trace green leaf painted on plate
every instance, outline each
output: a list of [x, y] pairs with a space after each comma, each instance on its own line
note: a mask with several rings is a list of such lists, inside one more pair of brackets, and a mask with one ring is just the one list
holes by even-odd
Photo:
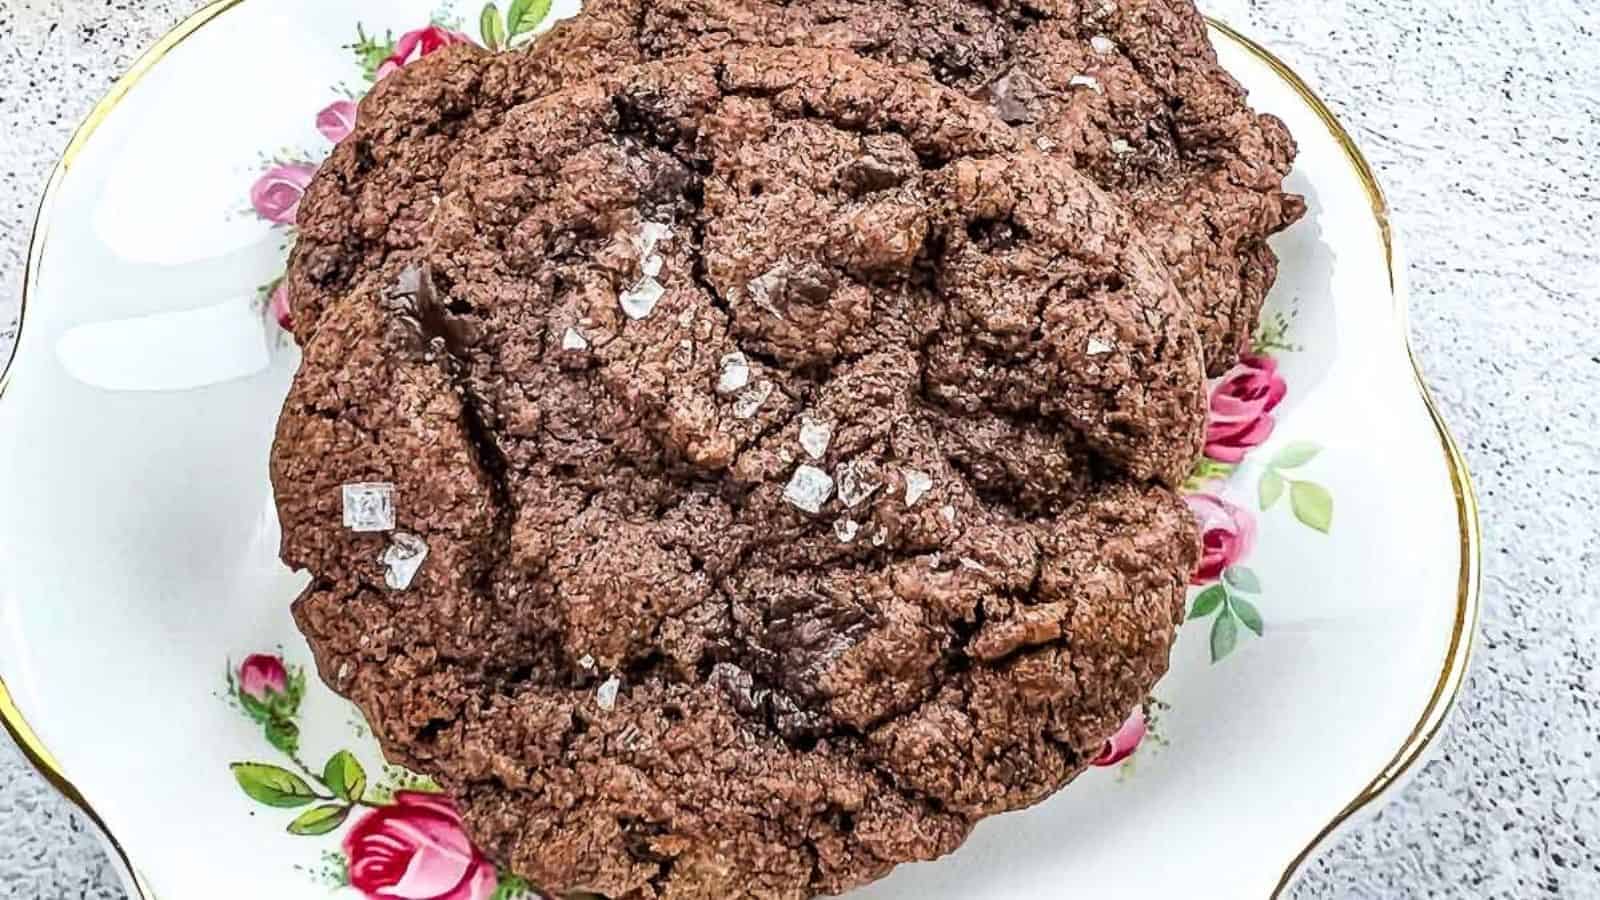
[[[499, 882], [494, 893], [490, 896], [489, 900], [524, 900], [541, 896], [533, 888], [531, 884], [524, 879], [501, 869], [498, 874]], [[569, 900], [580, 896], [576, 894], [567, 894]]]
[[306, 688], [306, 675], [303, 667], [291, 667], [289, 671], [289, 677], [286, 694], [289, 714], [293, 716], [298, 714], [299, 707], [304, 697]]
[[1190, 619], [1200, 619], [1209, 616], [1221, 607], [1226, 597], [1226, 591], [1221, 584], [1212, 586], [1201, 593], [1195, 599], [1190, 614]]
[[330, 791], [337, 796], [352, 802], [360, 802], [363, 798], [367, 783], [367, 774], [357, 759], [348, 751], [341, 750], [329, 759], [324, 768], [323, 779]]
[[1210, 645], [1212, 662], [1217, 663], [1229, 656], [1237, 646], [1238, 634], [1237, 620], [1229, 611], [1225, 610], [1216, 616], [1210, 635]]
[[329, 804], [316, 807], [300, 815], [286, 829], [291, 834], [301, 836], [315, 836], [327, 834], [335, 830], [343, 824], [350, 814], [352, 807], [344, 804]]
[[268, 706], [242, 690], [236, 689], [235, 694], [241, 707], [252, 720], [264, 724], [272, 718]]
[[1269, 510], [1281, 499], [1286, 487], [1286, 482], [1277, 470], [1270, 469], [1262, 476], [1259, 487], [1259, 493], [1260, 507], [1263, 512]]
[[267, 741], [275, 748], [288, 755], [293, 756], [298, 753], [300, 732], [298, 727], [294, 722], [279, 718], [272, 718], [266, 724], [264, 730]]
[[1230, 588], [1237, 592], [1242, 592], [1252, 594], [1261, 594], [1262, 586], [1258, 576], [1250, 569], [1241, 565], [1228, 567], [1223, 574], [1223, 579]]
[[495, 2], [489, 2], [485, 6], [480, 16], [480, 31], [485, 46], [491, 50], [499, 50], [505, 48], [507, 35], [505, 22]]
[[1271, 468], [1283, 470], [1297, 468], [1310, 462], [1320, 454], [1322, 449], [1319, 445], [1308, 442], [1294, 442], [1281, 449], [1269, 464]]
[[1264, 623], [1261, 614], [1255, 605], [1243, 597], [1235, 595], [1230, 598], [1230, 607], [1239, 620], [1243, 624], [1258, 636], [1264, 636]]
[[1327, 489], [1316, 483], [1301, 481], [1292, 484], [1290, 490], [1291, 501], [1295, 516], [1304, 524], [1323, 533], [1330, 533], [1333, 519], [1333, 497]]
[[277, 808], [294, 808], [310, 804], [317, 799], [315, 792], [307, 782], [292, 772], [273, 765], [258, 763], [234, 763], [230, 767], [238, 784], [249, 797], [265, 805]]
[[547, 18], [552, 6], [552, 0], [514, 0], [508, 13], [507, 20], [510, 37], [515, 37], [534, 30]]
[[396, 50], [396, 44], [392, 32], [386, 33], [381, 39], [374, 35], [368, 35], [358, 24], [357, 31], [357, 41], [347, 48], [354, 52], [358, 63], [369, 81], [376, 80], [376, 75], [383, 62], [390, 58]]

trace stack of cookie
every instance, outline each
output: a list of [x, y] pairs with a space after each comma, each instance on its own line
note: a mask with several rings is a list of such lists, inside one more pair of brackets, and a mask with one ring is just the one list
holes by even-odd
[[1303, 214], [1282, 187], [1295, 147], [1280, 121], [1255, 114], [1216, 59], [1190, 0], [596, 0], [523, 52], [448, 48], [383, 80], [303, 201], [289, 287], [305, 362], [287, 402], [272, 460], [287, 562], [315, 576], [294, 610], [329, 684], [362, 707], [392, 760], [432, 775], [452, 793], [481, 848], [546, 891], [626, 898], [806, 897], [837, 893], [958, 847], [978, 819], [1045, 800], [1084, 769], [1165, 671], [1196, 552], [1195, 528], [1177, 491], [1202, 446], [1205, 378], [1233, 364], [1276, 274], [1267, 238]]

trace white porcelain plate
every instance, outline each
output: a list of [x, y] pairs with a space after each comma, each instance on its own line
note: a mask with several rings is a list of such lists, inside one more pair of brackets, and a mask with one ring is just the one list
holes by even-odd
[[[278, 531], [267, 474], [268, 443], [297, 355], [274, 323], [267, 296], [281, 269], [297, 187], [343, 129], [344, 105], [387, 56], [418, 56], [447, 35], [406, 31], [458, 14], [479, 34], [478, 3], [438, 10], [436, 0], [225, 0], [198, 14], [154, 50], [114, 90], [73, 142], [44, 201], [30, 261], [21, 345], [0, 400], [0, 677], [0, 716], [44, 771], [103, 826], [139, 897], [167, 900], [309, 900], [333, 895], [478, 900], [520, 892], [468, 846], [450, 807], [409, 774], [385, 768], [356, 712], [304, 672], [310, 657], [287, 611], [303, 580], [277, 561]], [[1303, 149], [1289, 186], [1309, 199], [1309, 217], [1275, 241], [1283, 267], [1254, 356], [1215, 386], [1209, 458], [1196, 473], [1193, 503], [1205, 526], [1207, 554], [1170, 674], [1158, 687], [1143, 745], [1036, 808], [988, 821], [949, 859], [900, 869], [862, 898], [1261, 897], [1275, 894], [1326, 835], [1396, 784], [1425, 751], [1460, 685], [1476, 620], [1477, 528], [1468, 476], [1417, 379], [1406, 342], [1403, 274], [1375, 181], [1347, 135], [1303, 84], [1263, 50], [1218, 25], [1218, 51], [1260, 107], [1286, 119]]]

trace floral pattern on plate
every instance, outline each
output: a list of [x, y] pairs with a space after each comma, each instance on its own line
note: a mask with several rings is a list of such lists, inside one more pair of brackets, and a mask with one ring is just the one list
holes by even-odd
[[[1256, 604], [1265, 591], [1260, 577], [1244, 563], [1254, 551], [1260, 523], [1255, 512], [1224, 497], [1225, 488], [1242, 474], [1243, 464], [1273, 437], [1277, 424], [1275, 413], [1290, 393], [1290, 386], [1280, 371], [1277, 355], [1300, 349], [1286, 342], [1291, 320], [1279, 314], [1265, 321], [1251, 348], [1234, 368], [1211, 385], [1205, 453], [1188, 482], [1186, 499], [1200, 526], [1203, 555], [1191, 583], [1201, 590], [1193, 597], [1188, 622], [1211, 620], [1210, 649], [1212, 663], [1220, 662], [1237, 650], [1243, 629], [1265, 637], [1265, 619]], [[1334, 501], [1329, 489], [1301, 474], [1323, 451], [1318, 444], [1302, 441], [1284, 445], [1265, 464], [1255, 490], [1261, 514], [1273, 510], [1287, 494], [1294, 518], [1305, 526], [1327, 535], [1333, 527]]]
[[[316, 128], [331, 144], [337, 144], [354, 132], [359, 100], [372, 85], [411, 63], [452, 45], [478, 43], [455, 22], [442, 14], [423, 27], [404, 32], [397, 39], [391, 30], [379, 38], [357, 25], [357, 40], [346, 48], [352, 51], [365, 79], [345, 96], [330, 103], [316, 115]], [[250, 189], [250, 206], [255, 215], [284, 231], [286, 250], [293, 247], [298, 206], [328, 148], [270, 161]], [[491, 50], [509, 49], [528, 42], [549, 16], [553, 0], [513, 0], [503, 13], [496, 2], [487, 2], [478, 19], [482, 46]], [[266, 311], [284, 331], [292, 329], [292, 314], [286, 284], [281, 277], [262, 288]]]
[[[296, 714], [305, 686], [303, 669], [288, 670], [277, 656], [249, 656], [229, 686], [244, 711], [263, 726], [267, 742], [290, 758], [299, 773], [268, 764], [236, 763], [232, 770], [245, 794], [265, 805], [284, 808], [312, 807], [288, 824], [290, 834], [318, 837], [340, 829], [361, 809], [338, 854], [330, 854], [328, 875], [374, 899], [403, 896], [429, 900], [481, 900], [538, 895], [522, 880], [501, 873], [468, 841], [453, 803], [436, 791], [367, 787], [366, 775], [352, 754], [340, 750], [317, 774], [299, 759]], [[1186, 499], [1201, 528], [1202, 552], [1187, 621], [1210, 621], [1210, 657], [1215, 665], [1238, 649], [1242, 629], [1264, 638], [1267, 624], [1257, 604], [1265, 592], [1261, 578], [1245, 564], [1255, 549], [1260, 523], [1255, 512], [1223, 496], [1253, 454], [1275, 435], [1277, 410], [1291, 392], [1277, 357], [1301, 349], [1287, 342], [1291, 319], [1280, 314], [1264, 322], [1251, 347], [1234, 368], [1210, 385], [1205, 451], [1186, 485]], [[359, 99], [372, 85], [405, 66], [451, 45], [475, 43], [493, 51], [515, 47], [530, 39], [550, 13], [551, 0], [514, 0], [504, 13], [491, 1], [480, 12], [476, 42], [450, 17], [440, 14], [424, 27], [378, 38], [359, 26], [352, 50], [365, 83], [317, 112], [316, 129], [334, 145], [354, 131]], [[1265, 464], [1256, 488], [1260, 513], [1270, 512], [1287, 496], [1295, 520], [1326, 535], [1333, 527], [1334, 500], [1328, 489], [1300, 474], [1323, 450], [1316, 443], [1296, 442], [1284, 446]], [[298, 207], [319, 165], [306, 157], [273, 160], [253, 184], [249, 197], [254, 214], [285, 231], [286, 246], [292, 248]], [[1126, 767], [1151, 732], [1150, 710], [1137, 709], [1089, 764], [1097, 768]], [[283, 330], [292, 328], [292, 310], [282, 277], [263, 289], [268, 313]]]
[[335, 886], [348, 886], [371, 900], [534, 900], [540, 896], [524, 880], [502, 872], [470, 842], [455, 804], [430, 780], [391, 766], [376, 784], [351, 750], [340, 749], [317, 771], [301, 759], [299, 714], [307, 683], [303, 668], [287, 666], [278, 654], [254, 654], [228, 670], [228, 697], [263, 730], [265, 741], [285, 758], [289, 765], [257, 761], [237, 762], [229, 766], [240, 789], [251, 799], [268, 808], [299, 812], [285, 827], [290, 835], [312, 838], [329, 835], [350, 823], [337, 852], [329, 854], [323, 876]]

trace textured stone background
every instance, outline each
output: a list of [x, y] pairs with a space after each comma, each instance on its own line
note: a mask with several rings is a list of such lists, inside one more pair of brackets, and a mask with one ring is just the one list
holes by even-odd
[[[1595, 498], [1600, 494], [1600, 252], [1596, 243], [1600, 161], [1600, 5], [1590, 0], [1212, 0], [1206, 6], [1278, 51], [1331, 102], [1371, 156], [1389, 192], [1411, 258], [1416, 349], [1477, 476], [1486, 535], [1484, 631], [1467, 689], [1435, 759], [1377, 818], [1341, 837], [1308, 868], [1293, 897], [1600, 897], [1600, 677], [1600, 580]], [[38, 193], [71, 129], [138, 52], [200, 3], [195, 0], [0, 0], [0, 345], [11, 335], [26, 243]], [[0, 898], [121, 898], [96, 841], [67, 806], [5, 746], [0, 748]]]

